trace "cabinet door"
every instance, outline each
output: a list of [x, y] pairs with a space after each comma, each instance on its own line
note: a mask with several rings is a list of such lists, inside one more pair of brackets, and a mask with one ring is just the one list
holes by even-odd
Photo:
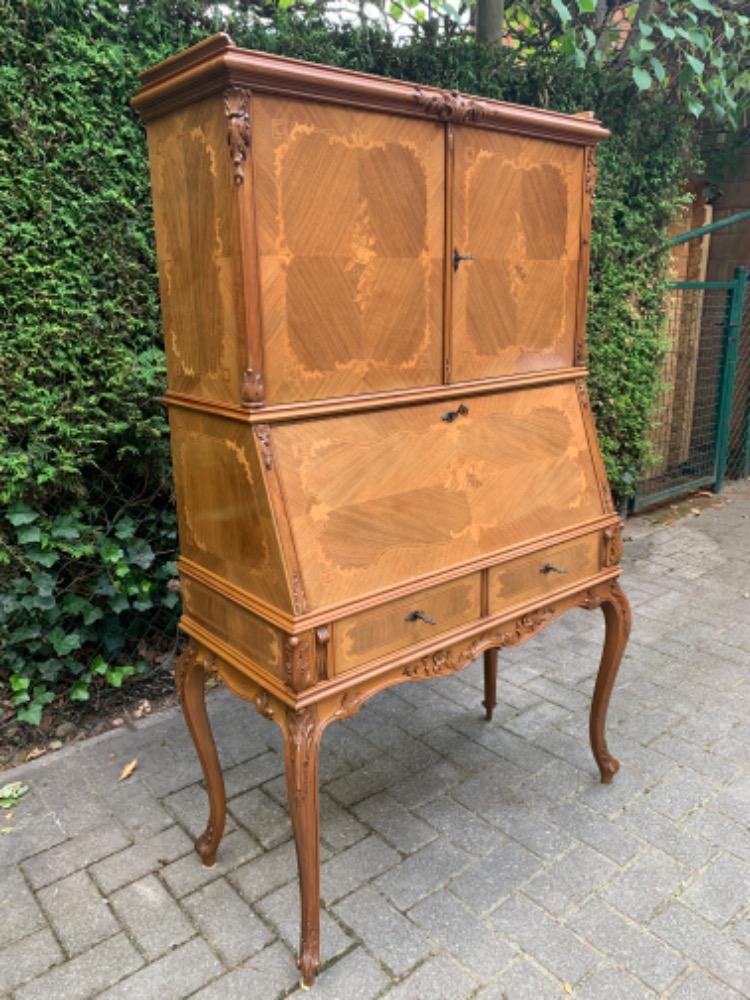
[[256, 205], [267, 399], [276, 403], [419, 386], [441, 381], [445, 147], [444, 127], [438, 124], [306, 101], [260, 96], [253, 102], [253, 139]]
[[535, 540], [583, 523], [603, 513], [591, 452], [575, 385], [567, 383], [470, 398], [285, 424], [271, 428], [273, 462], [280, 481], [308, 602], [313, 609], [339, 604]]
[[571, 366], [573, 360], [578, 288], [584, 150], [580, 147], [471, 128], [455, 129], [452, 243], [459, 254], [472, 257], [454, 265], [452, 293], [452, 380], [456, 381]]

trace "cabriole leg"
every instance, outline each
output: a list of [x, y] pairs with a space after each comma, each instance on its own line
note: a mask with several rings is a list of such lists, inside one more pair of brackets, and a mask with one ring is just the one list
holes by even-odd
[[205, 697], [205, 681], [206, 661], [192, 644], [178, 660], [175, 673], [177, 689], [184, 717], [193, 741], [202, 769], [209, 799], [209, 818], [205, 831], [195, 840], [195, 849], [206, 867], [212, 867], [215, 863], [216, 853], [224, 830], [226, 817], [226, 798], [222, 773], [206, 710]]
[[606, 717], [610, 698], [630, 632], [631, 616], [629, 602], [617, 582], [613, 582], [602, 604], [606, 629], [604, 647], [594, 690], [590, 714], [590, 739], [592, 751], [600, 771], [602, 783], [610, 784], [620, 764], [610, 753], [607, 746], [605, 734]]
[[285, 747], [286, 776], [290, 815], [295, 839], [298, 863], [301, 905], [299, 968], [302, 974], [301, 982], [304, 987], [312, 986], [320, 966], [320, 877], [318, 764], [321, 729], [314, 709], [307, 708], [296, 712], [289, 711], [286, 716]]
[[498, 648], [491, 648], [484, 651], [484, 699], [483, 704], [485, 708], [486, 720], [492, 720], [494, 709], [496, 705], [496, 693], [498, 652]]

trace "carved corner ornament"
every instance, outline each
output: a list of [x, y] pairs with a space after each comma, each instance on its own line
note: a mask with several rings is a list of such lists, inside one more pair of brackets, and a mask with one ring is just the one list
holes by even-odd
[[218, 675], [219, 671], [218, 659], [212, 654], [201, 649], [194, 641], [190, 641], [188, 645], [176, 660], [174, 675], [176, 692], [180, 701], [183, 696], [185, 679], [189, 671], [195, 667], [199, 668], [206, 674]]
[[623, 551], [622, 528], [621, 523], [607, 528], [603, 531], [604, 541], [604, 556], [603, 561], [605, 567], [610, 567], [617, 566], [621, 562]]
[[265, 388], [262, 373], [249, 368], [243, 372], [241, 390], [240, 394], [241, 404], [252, 409], [263, 406], [265, 402]]
[[244, 167], [251, 138], [250, 115], [250, 91], [240, 87], [229, 87], [224, 94], [224, 102], [228, 128], [227, 137], [230, 155], [233, 167], [233, 178], [236, 186], [241, 186], [244, 180]]
[[288, 750], [291, 760], [291, 775], [296, 793], [301, 799], [307, 795], [311, 752], [316, 735], [316, 722], [312, 711], [309, 707], [296, 711], [287, 711]]
[[326, 626], [320, 626], [315, 631], [315, 642], [316, 680], [319, 681], [329, 679], [329, 655], [330, 629]]
[[314, 681], [311, 668], [311, 656], [310, 641], [307, 636], [300, 636], [292, 635], [287, 637], [284, 643], [284, 668], [286, 684], [295, 691], [300, 691], [309, 687]]
[[460, 123], [477, 123], [492, 116], [488, 113], [488, 108], [476, 101], [468, 98], [455, 91], [426, 92], [420, 87], [415, 87], [414, 96], [416, 104], [428, 114], [432, 114], [442, 120]]
[[272, 470], [273, 466], [273, 459], [271, 447], [271, 443], [270, 426], [266, 424], [258, 424], [254, 426], [254, 432], [259, 444], [264, 467], [268, 470]]

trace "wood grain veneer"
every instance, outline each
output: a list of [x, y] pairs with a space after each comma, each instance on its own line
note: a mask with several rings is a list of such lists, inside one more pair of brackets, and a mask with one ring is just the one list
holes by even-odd
[[619, 586], [621, 535], [598, 446], [586, 387], [585, 310], [596, 143], [607, 134], [590, 115], [568, 116], [238, 49], [219, 34], [145, 72], [133, 104], [147, 124], [167, 365], [171, 436], [179, 527], [184, 629], [192, 640], [176, 667], [177, 692], [202, 765], [209, 797], [209, 822], [194, 846], [206, 864], [213, 864], [225, 824], [226, 796], [204, 702], [204, 677], [210, 672], [282, 729], [289, 806], [299, 865], [302, 916], [299, 965], [304, 984], [311, 985], [320, 966], [318, 753], [323, 730], [389, 685], [445, 675], [484, 655], [484, 712], [491, 719], [497, 696], [498, 650], [525, 641], [570, 607], [603, 608], [607, 633], [592, 700], [589, 738], [602, 781], [609, 782], [618, 768], [604, 737], [606, 710], [631, 623], [628, 602]]

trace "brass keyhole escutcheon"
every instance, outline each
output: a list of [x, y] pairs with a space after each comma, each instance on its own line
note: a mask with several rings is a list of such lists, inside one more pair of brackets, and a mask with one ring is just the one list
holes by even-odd
[[558, 567], [550, 563], [546, 563], [540, 570], [540, 573], [545, 574], [553, 573], [564, 574], [568, 572], [568, 570], [564, 568]]
[[471, 254], [463, 254], [456, 248], [454, 248], [453, 255], [453, 266], [454, 272], [457, 271], [461, 262], [475, 260], [475, 256]]
[[464, 404], [460, 404], [456, 410], [448, 411], [441, 416], [441, 420], [448, 423], [452, 423], [454, 421], [460, 416], [467, 415], [469, 411], [467, 406]]

